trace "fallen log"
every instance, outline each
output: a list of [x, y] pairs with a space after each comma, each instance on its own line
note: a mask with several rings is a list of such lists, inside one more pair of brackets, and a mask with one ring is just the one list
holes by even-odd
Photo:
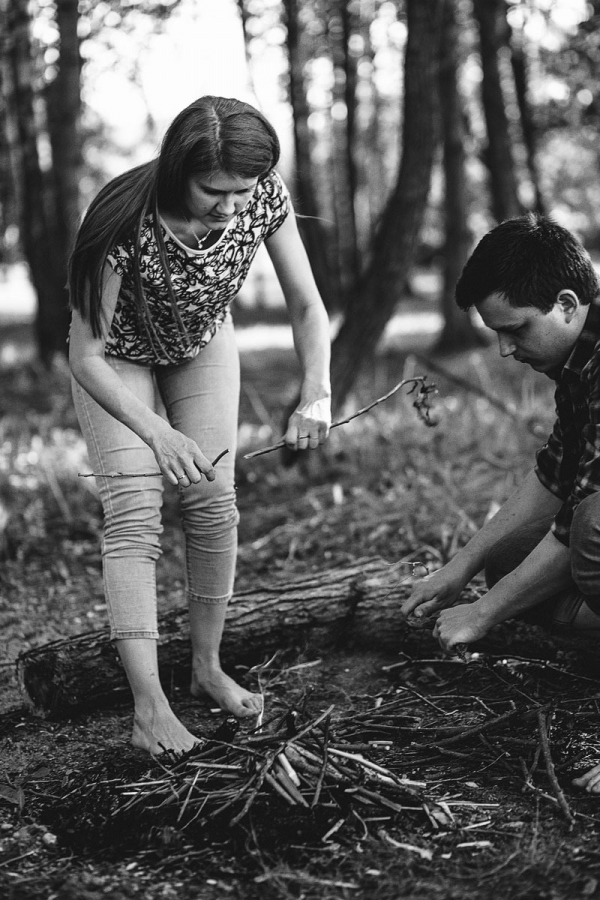
[[[370, 558], [345, 567], [316, 572], [289, 583], [282, 582], [238, 592], [230, 603], [221, 654], [224, 668], [239, 664], [256, 664], [277, 650], [300, 646], [318, 649], [354, 646], [368, 648], [398, 649], [406, 630], [398, 614], [399, 602], [410, 593], [410, 583], [397, 569], [381, 559]], [[26, 701], [34, 711], [57, 718], [111, 703], [129, 692], [124, 671], [107, 630], [98, 630], [54, 642], [23, 652], [16, 660], [19, 682]], [[161, 680], [165, 688], [190, 682], [190, 649], [187, 608], [183, 607], [159, 616], [160, 638], [158, 649]]]

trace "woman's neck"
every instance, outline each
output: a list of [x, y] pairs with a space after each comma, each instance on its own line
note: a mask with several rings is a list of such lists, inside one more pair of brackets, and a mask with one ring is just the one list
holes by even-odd
[[201, 245], [203, 238], [208, 238], [211, 232], [205, 225], [198, 220], [191, 218], [187, 218], [184, 213], [176, 213], [170, 212], [161, 212], [161, 217], [171, 231], [177, 238], [181, 242], [192, 249], [202, 249]]

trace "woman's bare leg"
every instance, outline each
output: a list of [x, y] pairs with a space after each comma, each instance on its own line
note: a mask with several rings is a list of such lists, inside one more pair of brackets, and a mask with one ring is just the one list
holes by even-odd
[[227, 607], [226, 603], [205, 603], [192, 601], [189, 605], [192, 648], [192, 672], [191, 691], [194, 696], [207, 695], [223, 710], [239, 718], [244, 718], [258, 715], [262, 708], [262, 699], [260, 695], [249, 691], [239, 685], [222, 670], [220, 662], [219, 649], [223, 632]]
[[117, 648], [125, 669], [134, 696], [134, 720], [131, 740], [133, 745], [154, 755], [158, 755], [166, 750], [181, 753], [190, 751], [198, 741], [185, 727], [174, 714], [160, 684], [157, 657], [157, 641], [153, 639], [133, 638], [116, 641]]

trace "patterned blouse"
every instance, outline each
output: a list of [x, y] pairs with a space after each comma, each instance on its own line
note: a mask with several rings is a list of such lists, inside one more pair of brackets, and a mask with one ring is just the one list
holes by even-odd
[[555, 394], [557, 417], [553, 430], [546, 443], [537, 453], [536, 475], [545, 488], [563, 501], [551, 529], [557, 539], [569, 547], [572, 518], [579, 503], [586, 497], [600, 490], [600, 298], [591, 303], [583, 330], [563, 368], [550, 374], [557, 383]]
[[150, 218], [144, 223], [141, 234], [140, 257], [141, 276], [150, 316], [159, 339], [167, 354], [161, 353], [160, 347], [154, 347], [144, 327], [140, 325], [136, 308], [133, 266], [133, 239], [113, 248], [106, 259], [122, 279], [120, 291], [105, 348], [107, 354], [150, 365], [167, 365], [192, 358], [211, 340], [224, 320], [230, 303], [241, 287], [260, 244], [273, 235], [284, 221], [291, 208], [289, 195], [279, 175], [272, 172], [258, 182], [252, 198], [243, 210], [230, 221], [218, 241], [207, 249], [197, 250], [186, 247], [163, 225], [163, 234], [173, 289], [177, 299], [177, 307], [187, 333], [187, 340], [175, 320]]

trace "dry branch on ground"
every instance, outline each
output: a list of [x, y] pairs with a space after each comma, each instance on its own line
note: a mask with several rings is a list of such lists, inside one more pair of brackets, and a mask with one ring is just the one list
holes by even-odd
[[[237, 593], [231, 602], [222, 649], [223, 664], [255, 663], [268, 654], [285, 647], [308, 645], [315, 648], [353, 646], [398, 649], [407, 630], [398, 613], [400, 603], [410, 590], [405, 568], [399, 573], [398, 567], [376, 558], [304, 576], [291, 583], [278, 582]], [[36, 647], [20, 655], [17, 662], [20, 683], [26, 697], [35, 710], [59, 716], [114, 701], [119, 693], [127, 690], [124, 671], [106, 629]], [[187, 609], [181, 608], [160, 616], [159, 662], [163, 684], [189, 682], [190, 656]]]

